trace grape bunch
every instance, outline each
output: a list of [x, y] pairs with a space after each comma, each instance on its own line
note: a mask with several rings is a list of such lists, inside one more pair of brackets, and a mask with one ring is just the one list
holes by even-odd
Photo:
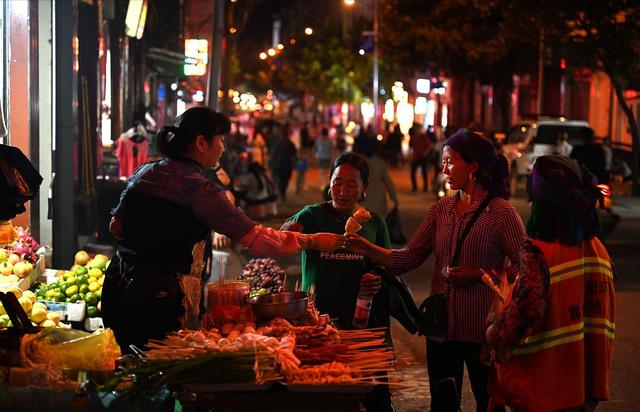
[[251, 293], [254, 295], [276, 293], [280, 292], [283, 288], [285, 279], [285, 273], [276, 263], [275, 259], [263, 258], [251, 259], [245, 266], [242, 273], [237, 279], [251, 282]]

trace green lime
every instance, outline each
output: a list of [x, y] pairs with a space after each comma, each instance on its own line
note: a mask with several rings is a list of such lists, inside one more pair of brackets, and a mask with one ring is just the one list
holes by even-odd
[[79, 294], [75, 294], [70, 297], [71, 304], [72, 303], [76, 303], [79, 299], [80, 301], [80, 296]]
[[78, 293], [79, 289], [77, 285], [71, 285], [73, 286], [69, 286], [65, 291], [66, 296], [69, 297], [70, 297]]
[[74, 285], [76, 283], [77, 279], [75, 276], [70, 276], [65, 280], [68, 285]]
[[98, 298], [95, 293], [89, 292], [87, 294], [86, 292], [84, 299], [88, 306], [94, 306], [96, 305], [98, 301]]
[[94, 306], [88, 306], [86, 310], [87, 316], [91, 318], [94, 317], [96, 317], [98, 315], [98, 311], [96, 307]]
[[65, 302], [66, 300], [66, 296], [61, 292], [57, 292], [54, 297], [54, 300], [57, 302]]
[[80, 300], [83, 300], [84, 302], [85, 297], [85, 293], [81, 292], [80, 291], [79, 296]]
[[49, 291], [53, 290], [58, 287], [58, 282], [55, 282], [47, 286], [47, 290]]
[[88, 273], [88, 269], [86, 267], [82, 266], [78, 266], [75, 270], [75, 274], [79, 277], [81, 275], [85, 275]]
[[98, 298], [98, 300], [101, 300], [102, 294], [102, 288], [99, 289], [94, 292], [95, 294]]
[[85, 275], [80, 275], [78, 276], [77, 276], [75, 284], [78, 285], [88, 284], [88, 277]]
[[67, 303], [71, 303], [71, 299], [70, 298], [66, 298], [65, 301]]
[[79, 292], [85, 294], [88, 292], [89, 292], [89, 286], [86, 284], [82, 284], [81, 286], [80, 284]]
[[58, 288], [62, 291], [66, 291], [69, 286], [66, 282], [61, 282], [58, 284]]
[[5, 318], [0, 318], [0, 328], [8, 327], [7, 326], [7, 324], [10, 322], [4, 319]]

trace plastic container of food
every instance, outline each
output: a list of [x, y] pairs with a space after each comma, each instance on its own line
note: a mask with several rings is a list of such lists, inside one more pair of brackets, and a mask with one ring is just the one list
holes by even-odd
[[221, 283], [217, 282], [211, 283], [207, 285], [207, 300], [209, 308], [216, 305], [226, 305], [245, 306], [247, 302], [247, 297], [250, 290], [250, 285], [248, 282], [233, 280], [229, 280]]

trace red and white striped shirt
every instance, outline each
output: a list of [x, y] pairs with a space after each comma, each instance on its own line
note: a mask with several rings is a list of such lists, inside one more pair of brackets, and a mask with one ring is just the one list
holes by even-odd
[[[447, 283], [441, 270], [449, 266], [461, 233], [484, 198], [477, 199], [461, 217], [456, 214], [455, 207], [458, 197], [450, 196], [436, 202], [427, 212], [421, 225], [408, 244], [403, 249], [392, 250], [392, 263], [391, 272], [396, 273], [404, 273], [417, 267], [427, 259], [432, 252], [435, 256], [435, 267], [431, 287], [431, 293], [449, 293], [449, 316], [447, 340], [481, 343], [485, 330], [485, 321], [494, 298], [491, 289], [479, 280], [463, 286], [457, 286]], [[507, 270], [512, 276], [518, 272], [519, 251], [526, 238], [526, 234], [523, 222], [511, 203], [496, 196], [479, 216], [463, 243], [458, 266], [488, 269]], [[507, 258], [510, 265], [505, 268]]]

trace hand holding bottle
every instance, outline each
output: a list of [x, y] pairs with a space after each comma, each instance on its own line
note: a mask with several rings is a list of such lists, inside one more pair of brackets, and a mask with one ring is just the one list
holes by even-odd
[[360, 288], [356, 304], [353, 320], [353, 326], [360, 329], [367, 327], [371, 310], [373, 297], [380, 289], [382, 284], [380, 276], [370, 273], [366, 273], [361, 277]]

